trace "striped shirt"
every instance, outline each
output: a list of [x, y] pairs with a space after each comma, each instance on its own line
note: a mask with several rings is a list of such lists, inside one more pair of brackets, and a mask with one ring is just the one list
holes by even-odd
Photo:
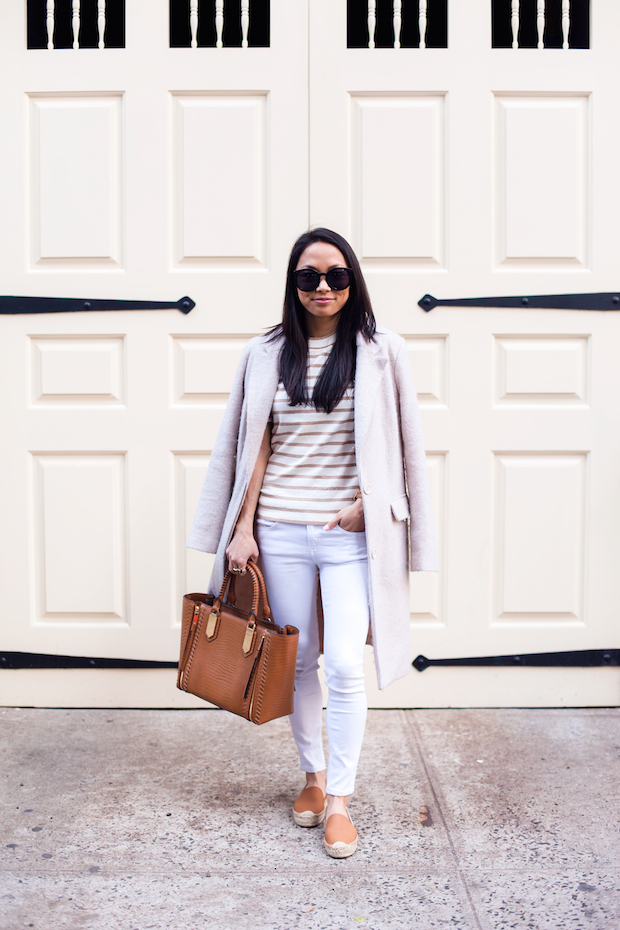
[[[284, 386], [280, 381], [272, 408], [271, 431], [271, 452], [258, 502], [257, 517], [265, 520], [304, 524], [323, 525], [341, 509], [351, 503], [359, 487], [356, 464], [354, 437], [354, 390], [352, 385], [348, 387], [342, 399], [330, 414], [318, 410], [312, 405], [291, 407]], [[307, 388], [310, 396], [336, 339], [336, 333], [326, 337], [308, 339]]]

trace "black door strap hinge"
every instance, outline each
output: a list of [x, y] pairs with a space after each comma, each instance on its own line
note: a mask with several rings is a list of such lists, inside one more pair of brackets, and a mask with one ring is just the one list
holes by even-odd
[[177, 662], [91, 657], [84, 657], [28, 653], [14, 652], [0, 652], [0, 669], [127, 669], [142, 669], [165, 668], [170, 669], [177, 668]]
[[118, 300], [17, 296], [0, 296], [0, 314], [24, 314], [97, 311], [150, 310], [177, 309], [187, 315], [196, 305], [192, 299], [186, 296], [174, 302], [162, 301]]
[[565, 309], [570, 310], [583, 310], [606, 311], [620, 310], [620, 292], [580, 294], [548, 295], [493, 297], [450, 299], [438, 299], [429, 294], [421, 298], [418, 304], [424, 311], [428, 312], [438, 306], [493, 308]]
[[499, 667], [503, 666], [540, 667], [617, 667], [620, 663], [620, 649], [608, 649], [606, 650], [589, 650], [528, 654], [519, 654], [485, 657], [475, 657], [443, 659], [429, 659], [422, 655], [418, 655], [411, 664], [421, 673], [430, 666], [490, 666]]

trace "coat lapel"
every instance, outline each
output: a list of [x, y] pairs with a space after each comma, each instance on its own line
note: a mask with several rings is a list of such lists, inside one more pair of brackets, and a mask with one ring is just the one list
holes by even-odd
[[253, 359], [246, 386], [246, 422], [242, 424], [246, 431], [244, 446], [248, 464], [248, 478], [254, 467], [266, 425], [270, 416], [279, 380], [279, 368], [278, 363], [281, 341], [271, 343], [265, 342], [261, 347], [261, 351], [257, 352]]
[[361, 454], [365, 437], [369, 427], [373, 411], [373, 407], [378, 397], [378, 390], [388, 359], [382, 352], [380, 345], [376, 343], [368, 343], [360, 333], [357, 337], [357, 352], [355, 382], [354, 417], [355, 441], [357, 456]]

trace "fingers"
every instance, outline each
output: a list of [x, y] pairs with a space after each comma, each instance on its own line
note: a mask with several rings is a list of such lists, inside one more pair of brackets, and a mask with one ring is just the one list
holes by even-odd
[[344, 515], [347, 509], [343, 509], [337, 513], [334, 517], [323, 526], [323, 529], [326, 531], [330, 530], [337, 526]]
[[238, 558], [233, 557], [231, 552], [228, 550], [226, 550], [226, 554], [228, 561], [228, 566], [231, 571], [241, 574], [245, 573], [247, 562], [242, 560]]
[[365, 523], [363, 514], [363, 510], [359, 510], [356, 504], [350, 505], [342, 509], [335, 515], [323, 526], [323, 530], [328, 531], [339, 525], [345, 532], [364, 532], [365, 528]]
[[246, 570], [248, 561], [255, 561], [258, 557], [258, 549], [255, 543], [251, 546], [243, 545], [244, 546], [237, 545], [234, 539], [225, 551], [226, 556], [228, 560], [228, 568], [233, 571], [240, 574], [244, 574]]
[[258, 549], [256, 555], [252, 554], [245, 561], [241, 559], [232, 557], [229, 554], [227, 550], [226, 554], [229, 564], [228, 566], [231, 571], [242, 575], [246, 573], [248, 562], [256, 562], [258, 557]]
[[230, 564], [231, 570], [234, 572], [242, 575], [246, 573], [247, 569], [247, 563], [254, 560], [251, 555], [245, 563], [237, 560]]

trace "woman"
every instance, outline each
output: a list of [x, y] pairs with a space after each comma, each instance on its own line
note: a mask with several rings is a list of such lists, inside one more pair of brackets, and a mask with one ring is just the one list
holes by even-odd
[[[418, 407], [403, 338], [377, 327], [359, 264], [349, 242], [333, 231], [321, 228], [302, 234], [293, 247], [288, 266], [282, 323], [265, 336], [252, 339], [244, 352], [210, 462], [188, 545], [217, 555], [209, 590], [218, 591], [227, 565], [242, 574], [250, 560], [260, 557], [275, 621], [300, 629], [293, 713], [290, 719], [307, 783], [292, 808], [296, 824], [315, 827], [325, 819], [325, 847], [328, 855], [342, 859], [356, 850], [357, 834], [347, 812], [348, 797], [353, 791], [367, 711], [363, 671], [363, 647], [371, 635], [380, 689], [409, 672], [409, 570], [438, 570]], [[322, 740], [322, 700], [317, 671], [322, 647], [328, 696], [326, 722], [330, 759], [326, 777]]]

